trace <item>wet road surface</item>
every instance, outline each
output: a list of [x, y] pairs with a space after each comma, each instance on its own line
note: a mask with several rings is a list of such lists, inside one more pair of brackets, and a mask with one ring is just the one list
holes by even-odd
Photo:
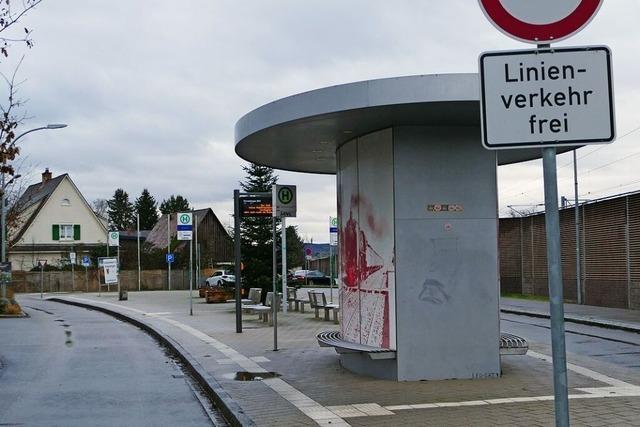
[[0, 319], [0, 426], [203, 426], [220, 425], [220, 420], [209, 410], [205, 411], [183, 371], [155, 340], [139, 329], [101, 313], [24, 296], [20, 301], [30, 318]]

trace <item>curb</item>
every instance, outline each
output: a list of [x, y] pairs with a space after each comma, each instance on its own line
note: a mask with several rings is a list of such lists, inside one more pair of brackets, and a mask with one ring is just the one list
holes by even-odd
[[[624, 331], [636, 333], [640, 333], [640, 325], [638, 326], [631, 324], [622, 322], [597, 320], [592, 318], [577, 316], [565, 315], [564, 321], [568, 322], [611, 329], [623, 330]], [[509, 314], [523, 315], [533, 317], [550, 319], [550, 315], [546, 313], [542, 312], [518, 309], [506, 308], [500, 308], [501, 312]]]
[[168, 348], [184, 365], [206, 394], [216, 405], [230, 425], [239, 427], [246, 426], [255, 426], [254, 421], [244, 413], [244, 411], [236, 401], [231, 398], [228, 394], [210, 374], [176, 341], [147, 323], [119, 312], [108, 309], [104, 307], [58, 298], [50, 298], [47, 300], [97, 311], [98, 311], [134, 325], [146, 332]]

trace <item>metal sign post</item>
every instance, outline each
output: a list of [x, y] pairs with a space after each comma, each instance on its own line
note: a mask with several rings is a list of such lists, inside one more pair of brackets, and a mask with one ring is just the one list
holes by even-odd
[[141, 291], [141, 267], [140, 246], [140, 222], [139, 211], [136, 215], [137, 235], [137, 250], [138, 272], [138, 291]]
[[282, 291], [283, 313], [287, 313], [288, 303], [288, 298], [286, 262], [286, 217], [295, 217], [297, 210], [297, 189], [295, 185], [272, 185], [272, 214], [274, 218], [281, 218], [282, 222], [281, 226], [282, 252]]
[[235, 303], [236, 325], [236, 333], [242, 333], [241, 291], [241, 252], [240, 229], [240, 209], [239, 190], [234, 190], [234, 247], [235, 269]]
[[277, 263], [276, 256], [277, 252], [276, 237], [276, 218], [272, 216], [272, 280], [273, 296], [271, 304], [272, 304], [273, 318], [273, 336], [274, 340], [273, 351], [278, 351], [277, 338], [277, 320], [278, 302], [279, 304], [277, 289]]
[[335, 268], [337, 269], [333, 257], [335, 253], [333, 249], [334, 246], [337, 246], [337, 232], [338, 221], [337, 217], [330, 217], [330, 245], [329, 249], [330, 279], [330, 300], [333, 304], [333, 295], [334, 277], [333, 273]]
[[74, 252], [70, 252], [71, 273], [72, 273], [71, 277], [72, 287], [72, 292], [76, 291], [75, 290], [75, 269], [74, 269], [76, 261], [76, 253]]
[[543, 160], [548, 281], [550, 302], [555, 414], [556, 426], [569, 426], [569, 416], [560, 237], [557, 185], [556, 147], [612, 142], [615, 138], [615, 124], [610, 50], [604, 46], [591, 46], [576, 48], [551, 48], [549, 43], [567, 38], [584, 28], [597, 12], [604, 0], [579, 0], [575, 2], [544, 1], [536, 3], [535, 8], [530, 1], [512, 1], [507, 8], [501, 0], [479, 0], [479, 4], [490, 22], [506, 35], [524, 42], [536, 44], [537, 49], [523, 51], [489, 52], [480, 55], [481, 99], [481, 136], [483, 145], [489, 149], [541, 147]]
[[189, 240], [189, 314], [193, 316], [193, 299], [192, 295], [193, 289], [193, 220], [193, 209], [191, 212], [181, 213], [177, 213], [177, 236], [178, 240]]
[[40, 287], [41, 299], [43, 299], [43, 272], [44, 266], [46, 266], [47, 261], [45, 260], [38, 260], [38, 264], [40, 268]]
[[167, 279], [168, 289], [170, 292], [171, 288], [171, 261], [169, 258], [170, 254], [171, 256], [170, 237], [170, 219], [171, 215], [169, 212], [167, 215], [167, 258], [168, 272]]

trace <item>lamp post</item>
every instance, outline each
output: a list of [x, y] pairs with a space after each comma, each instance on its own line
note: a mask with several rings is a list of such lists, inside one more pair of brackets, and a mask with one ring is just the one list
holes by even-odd
[[[6, 188], [16, 179], [20, 177], [20, 175], [14, 176], [9, 182], [5, 183], [5, 174], [3, 169], [1, 173], [0, 184], [0, 240], [1, 238], [0, 247], [1, 251], [0, 258], [0, 262], [6, 262], [6, 251], [7, 247], [6, 240], [6, 208], [5, 204]], [[67, 124], [48, 124], [48, 125], [31, 129], [22, 133], [12, 140], [8, 148], [10, 148], [14, 146], [18, 140], [29, 133], [41, 130], [46, 130], [59, 129], [67, 127]], [[6, 288], [4, 282], [2, 285], [2, 297], [6, 299]], [[3, 154], [2, 159], [2, 166], [6, 166], [6, 158]]]

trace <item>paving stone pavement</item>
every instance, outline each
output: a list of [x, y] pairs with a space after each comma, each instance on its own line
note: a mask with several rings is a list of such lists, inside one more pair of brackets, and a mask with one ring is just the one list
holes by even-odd
[[[407, 382], [384, 381], [355, 375], [341, 368], [335, 351], [330, 348], [319, 348], [314, 335], [323, 330], [338, 328], [335, 324], [314, 318], [313, 312], [278, 314], [279, 351], [273, 351], [273, 330], [255, 316], [245, 314], [243, 334], [235, 334], [235, 315], [232, 304], [205, 304], [202, 299], [194, 298], [194, 316], [188, 316], [188, 291], [159, 292], [130, 292], [128, 301], [119, 302], [114, 294], [67, 294], [55, 296], [100, 305], [143, 320], [172, 337], [206, 369], [257, 424], [263, 426], [372, 425], [447, 425], [554, 425], [553, 404], [552, 367], [548, 360], [549, 348], [542, 344], [531, 343], [531, 356], [506, 356], [502, 358], [502, 377], [492, 379]], [[569, 372], [571, 424], [588, 426], [611, 425], [640, 426], [640, 374], [586, 358], [569, 356], [569, 361], [575, 365]], [[254, 381], [237, 381], [233, 378], [238, 371], [264, 372], [271, 371], [279, 374], [279, 378]]]

